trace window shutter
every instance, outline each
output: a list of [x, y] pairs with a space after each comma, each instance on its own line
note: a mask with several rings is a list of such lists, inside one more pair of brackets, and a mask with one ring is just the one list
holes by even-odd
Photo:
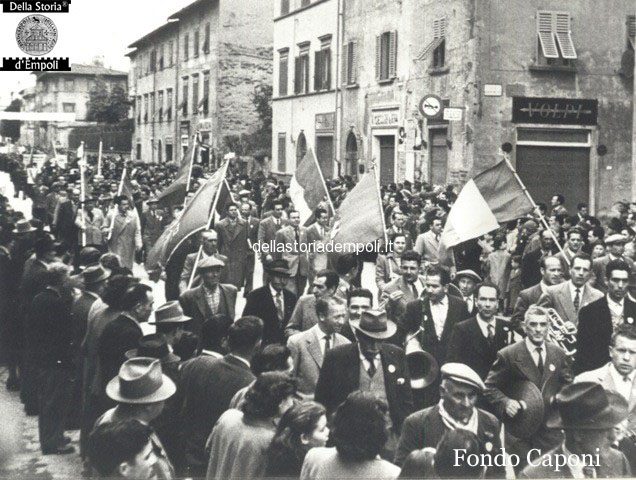
[[381, 47], [381, 34], [380, 36], [376, 36], [376, 53], [375, 66], [376, 80], [381, 80], [382, 69], [381, 60], [382, 62]]
[[289, 57], [285, 56], [280, 59], [279, 66], [279, 95], [283, 96], [287, 95], [288, 75], [288, 58]]
[[627, 30], [628, 40], [634, 50], [636, 41], [636, 15], [627, 15]]
[[543, 55], [547, 58], [559, 58], [557, 47], [555, 41], [553, 30], [553, 17], [552, 12], [541, 11], [537, 13], [537, 31]]
[[316, 51], [314, 59], [315, 59], [314, 80], [314, 90], [319, 91], [322, 87], [322, 51]]
[[563, 59], [576, 59], [577, 55], [573, 43], [571, 35], [571, 19], [569, 13], [555, 13], [556, 21], [556, 36], [561, 52]]
[[289, 13], [290, 8], [290, 4], [289, 0], [281, 0], [281, 15], [285, 15], [285, 14]]
[[322, 51], [322, 60], [323, 68], [322, 72], [323, 82], [323, 88], [329, 90], [331, 87], [331, 49], [326, 49]]
[[308, 53], [304, 55], [304, 60], [302, 63], [303, 67], [304, 83], [304, 88], [303, 92], [305, 93], [309, 92], [310, 79], [309, 74], [309, 68], [310, 60], [309, 53]]
[[342, 64], [341, 85], [349, 85], [349, 74], [350, 70], [349, 61], [349, 49], [352, 42], [348, 42], [343, 45], [342, 60]]
[[295, 66], [294, 87], [294, 92], [295, 94], [299, 94], [301, 90], [301, 64], [300, 57], [295, 57], [295, 63], [294, 68]]
[[397, 48], [397, 31], [390, 32], [389, 55], [389, 78], [393, 78], [396, 77]]
[[357, 83], [357, 42], [350, 42], [349, 61], [349, 66], [350, 70], [349, 77], [349, 81], [352, 85]]

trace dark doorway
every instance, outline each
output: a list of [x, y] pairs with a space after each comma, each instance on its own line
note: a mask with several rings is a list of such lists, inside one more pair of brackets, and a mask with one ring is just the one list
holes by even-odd
[[446, 185], [447, 181], [448, 163], [448, 156], [447, 133], [447, 129], [432, 129], [429, 131], [430, 149], [430, 183], [433, 185]]
[[380, 181], [381, 185], [386, 185], [394, 182], [395, 144], [395, 135], [389, 135], [387, 136], [378, 136], [380, 151]]
[[331, 179], [333, 175], [333, 136], [316, 136], [316, 156], [324, 177], [326, 179]]

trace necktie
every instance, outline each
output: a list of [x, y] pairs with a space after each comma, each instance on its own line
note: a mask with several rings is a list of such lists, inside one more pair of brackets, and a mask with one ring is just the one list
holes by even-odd
[[374, 355], [368, 354], [370, 355], [365, 355], [366, 358], [369, 363], [369, 366], [367, 370], [369, 377], [373, 377], [376, 372], [375, 359], [375, 355]]
[[283, 320], [284, 316], [284, 310], [281, 291], [276, 294], [275, 302], [277, 313], [280, 320]]
[[297, 246], [300, 244], [299, 229], [297, 228], [295, 228], [295, 232], [296, 248], [300, 248]]
[[495, 329], [493, 325], [489, 324], [487, 328], [488, 328], [488, 335], [487, 339], [489, 344], [492, 345], [492, 344], [494, 340], [494, 331]]
[[542, 348], [537, 346], [536, 351], [538, 354], [538, 361], [537, 366], [539, 371], [541, 375], [543, 375], [544, 369], [544, 363], [542, 353]]
[[324, 336], [325, 344], [325, 354], [331, 348], [331, 344], [330, 339], [331, 341], [331, 337], [330, 335], [326, 335]]
[[580, 299], [580, 288], [576, 288], [575, 292], [575, 296], [573, 301], [576, 313], [577, 312], [579, 311]]

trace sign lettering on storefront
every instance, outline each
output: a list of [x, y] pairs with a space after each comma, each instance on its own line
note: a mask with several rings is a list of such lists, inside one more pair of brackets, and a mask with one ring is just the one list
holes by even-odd
[[598, 101], [593, 99], [536, 98], [522, 97], [513, 97], [513, 109], [512, 122], [519, 123], [557, 124], [576, 125], [596, 125], [598, 113]]
[[332, 113], [328, 113], [316, 114], [315, 121], [315, 131], [333, 131], [335, 123], [335, 113], [331, 112]]
[[395, 127], [399, 125], [399, 112], [398, 108], [393, 110], [378, 110], [372, 111], [371, 116], [371, 127]]

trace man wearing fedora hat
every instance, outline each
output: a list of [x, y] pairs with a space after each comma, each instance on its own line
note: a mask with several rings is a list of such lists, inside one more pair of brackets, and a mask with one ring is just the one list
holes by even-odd
[[[368, 310], [362, 313], [359, 320], [350, 320], [350, 325], [354, 330], [358, 343], [348, 344], [329, 349], [325, 354], [318, 378], [314, 399], [326, 407], [328, 414], [333, 414], [338, 406], [345, 400], [350, 393], [356, 390], [371, 392], [388, 402], [393, 440], [397, 439], [404, 419], [412, 412], [413, 407], [409, 375], [403, 350], [385, 341], [396, 334], [397, 328], [394, 322], [388, 320], [386, 312], [377, 310]], [[387, 446], [388, 450], [395, 448], [394, 444]]]
[[197, 270], [202, 279], [201, 285], [186, 291], [181, 294], [179, 298], [184, 314], [192, 319], [191, 331], [199, 336], [203, 323], [217, 314], [224, 314], [234, 320], [237, 289], [235, 285], [220, 283], [221, 277], [226, 264], [220, 259], [215, 256], [208, 256], [199, 262]]
[[629, 462], [622, 453], [611, 446], [614, 441], [614, 427], [620, 423], [627, 417], [628, 411], [627, 401], [620, 395], [613, 392], [605, 391], [601, 385], [593, 382], [581, 382], [566, 386], [555, 397], [556, 409], [546, 422], [551, 428], [562, 429], [565, 433], [565, 439], [560, 445], [533, 461], [521, 473], [519, 478], [608, 478], [631, 477]]
[[592, 270], [595, 278], [593, 286], [604, 293], [607, 292], [608, 285], [606, 279], [606, 267], [611, 260], [621, 260], [627, 263], [630, 269], [630, 277], [634, 272], [634, 261], [625, 254], [625, 246], [628, 241], [627, 237], [617, 233], [608, 236], [603, 240], [607, 248], [607, 253], [603, 256], [593, 260]]
[[156, 332], [165, 335], [168, 344], [172, 346], [175, 338], [179, 331], [187, 330], [191, 323], [192, 318], [184, 314], [179, 301], [170, 301], [157, 308], [154, 312], [154, 318], [147, 323], [155, 326]]
[[[176, 385], [168, 376], [163, 373], [160, 360], [148, 357], [136, 357], [123, 363], [118, 373], [106, 386], [106, 394], [112, 400], [117, 402], [117, 406], [105, 412], [95, 423], [95, 428], [108, 423], [113, 424], [125, 420], [134, 419], [148, 426], [162, 413], [166, 401], [176, 393]], [[156, 471], [158, 479], [171, 479], [175, 477], [175, 472], [172, 464], [166, 453], [161, 441], [153, 428], [150, 439], [154, 453], [157, 457]]]
[[[482, 451], [488, 455], [495, 455], [501, 452], [501, 444], [500, 440], [501, 424], [494, 415], [477, 407], [476, 404], [485, 387], [484, 383], [477, 373], [468, 366], [461, 363], [450, 362], [442, 366], [440, 371], [442, 379], [440, 390], [441, 401], [436, 405], [416, 412], [408, 416], [404, 422], [394, 462], [401, 466], [410, 452], [427, 447], [435, 448], [446, 432], [458, 429], [468, 430], [477, 435]], [[492, 467], [487, 469], [487, 477], [492, 478], [503, 477], [504, 469], [500, 467]]]
[[284, 332], [296, 304], [296, 295], [286, 288], [289, 275], [288, 264], [286, 260], [280, 259], [268, 263], [265, 267], [268, 277], [267, 283], [263, 286], [254, 290], [248, 294], [242, 316], [255, 315], [262, 319], [264, 324], [263, 341], [264, 346], [271, 343], [285, 343], [285, 336]]

